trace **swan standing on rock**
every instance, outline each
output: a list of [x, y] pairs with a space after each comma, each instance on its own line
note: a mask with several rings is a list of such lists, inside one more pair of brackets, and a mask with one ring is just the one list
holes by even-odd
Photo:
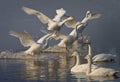
[[93, 62], [114, 62], [116, 57], [116, 55], [110, 54], [100, 53], [102, 54], [99, 54], [95, 55], [92, 59]]
[[49, 44], [48, 45], [48, 41], [52, 38], [51, 35], [53, 34], [51, 34], [41, 37], [41, 42], [37, 43], [35, 42], [32, 36], [32, 35], [27, 32], [18, 32], [10, 31], [10, 35], [15, 37], [19, 38], [19, 39], [21, 43], [24, 47], [31, 47], [25, 51], [24, 50], [25, 54], [31, 55], [35, 55], [33, 54], [38, 53], [43, 50], [47, 48]]
[[69, 17], [64, 20], [61, 21], [61, 17], [64, 16], [64, 15], [66, 12], [63, 8], [56, 10], [57, 15], [52, 19], [48, 17], [42, 13], [36, 10], [30, 8], [24, 7], [21, 8], [26, 12], [26, 13], [30, 15], [34, 15], [37, 16], [38, 19], [44, 24], [48, 24], [48, 28], [46, 29], [51, 30], [55, 30], [59, 31], [61, 27], [62, 27], [64, 23], [68, 21], [74, 19], [71, 17]]

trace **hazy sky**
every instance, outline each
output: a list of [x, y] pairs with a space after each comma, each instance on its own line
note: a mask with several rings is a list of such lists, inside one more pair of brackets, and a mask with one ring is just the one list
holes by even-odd
[[[120, 49], [120, 26], [120, 0], [0, 0], [0, 29], [1, 27], [0, 34], [0, 51], [3, 50], [9, 50], [11, 49], [15, 50], [19, 50], [24, 48], [20, 43], [18, 39], [9, 35], [9, 31], [11, 30], [18, 31], [27, 31], [37, 38], [43, 35], [40, 31], [41, 28], [46, 27], [46, 25], [42, 24], [35, 16], [31, 15], [31, 16], [22, 11], [21, 8], [23, 6], [29, 7], [40, 11], [47, 15], [48, 17], [53, 18], [55, 14], [55, 10], [59, 8], [64, 8], [67, 12], [67, 14], [72, 16], [76, 18], [76, 20], [83, 20], [81, 19], [85, 16], [85, 12], [88, 10], [90, 10], [92, 12], [97, 12], [102, 14], [102, 16], [100, 19], [89, 21], [89, 23], [87, 27], [84, 32], [85, 35], [89, 35], [91, 37], [92, 45], [103, 50], [108, 50], [114, 48]], [[65, 33], [65, 30], [68, 34], [70, 31], [66, 30], [66, 28], [64, 25], [61, 32]], [[65, 29], [64, 31], [62, 30]]]

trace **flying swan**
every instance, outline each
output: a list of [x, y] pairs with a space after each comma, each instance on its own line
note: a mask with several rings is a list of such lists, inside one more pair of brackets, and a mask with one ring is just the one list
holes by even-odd
[[55, 30], [59, 31], [61, 27], [62, 27], [64, 23], [68, 21], [74, 19], [71, 17], [69, 17], [64, 20], [61, 21], [61, 17], [63, 17], [66, 12], [63, 8], [59, 9], [56, 10], [57, 15], [52, 19], [48, 17], [39, 11], [26, 7], [22, 7], [22, 10], [28, 14], [30, 15], [34, 15], [38, 17], [37, 18], [44, 24], [47, 24], [48, 26], [48, 28], [46, 29], [51, 30]]
[[30, 55], [34, 55], [34, 54], [39, 52], [47, 48], [49, 44], [49, 42], [48, 44], [49, 40], [53, 37], [50, 37], [52, 34], [47, 35], [40, 38], [41, 40], [42, 41], [38, 43], [34, 41], [33, 37], [32, 36], [32, 35], [27, 32], [20, 32], [10, 31], [10, 35], [15, 37], [19, 39], [21, 43], [24, 47], [31, 47], [29, 48], [25, 51], [24, 50], [25, 54]]
[[70, 28], [75, 28], [82, 24], [88, 23], [86, 22], [89, 20], [96, 19], [101, 17], [101, 14], [97, 13], [93, 13], [93, 14], [89, 11], [86, 12], [86, 17], [81, 21], [76, 21], [74, 17], [65, 15], [62, 17], [63, 19], [64, 20], [69, 17], [73, 18], [73, 19], [66, 22], [65, 23], [66, 26]]
[[87, 10], [86, 15], [82, 21], [79, 21], [79, 25], [77, 21], [76, 24], [74, 21], [76, 20], [72, 19], [70, 23], [70, 20], [64, 23], [69, 27], [69, 26], [72, 27], [73, 27], [74, 24], [74, 29], [73, 29], [71, 33], [70, 31], [70, 34], [68, 36], [61, 33], [56, 32], [55, 36], [53, 36], [59, 39], [61, 39], [61, 40], [58, 44], [59, 47], [63, 47], [72, 46], [70, 45], [74, 43], [73, 42], [77, 39], [78, 39], [79, 35], [81, 35], [86, 26], [87, 21], [90, 20], [95, 19], [100, 17], [100, 14], [92, 14], [90, 13], [92, 12], [88, 11]]

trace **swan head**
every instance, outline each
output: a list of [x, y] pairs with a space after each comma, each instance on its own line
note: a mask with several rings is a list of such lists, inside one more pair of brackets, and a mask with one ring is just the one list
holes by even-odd
[[71, 54], [71, 57], [75, 57], [74, 56], [78, 55], [78, 53], [79, 52], [75, 51]]
[[92, 15], [90, 11], [87, 11], [86, 14], [86, 16], [88, 19], [91, 18]]
[[92, 13], [89, 11], [86, 12], [86, 18], [85, 16], [86, 20], [90, 20], [100, 18], [101, 16], [101, 14], [97, 13]]
[[88, 39], [87, 38], [84, 42], [84, 44], [91, 44], [90, 40]]

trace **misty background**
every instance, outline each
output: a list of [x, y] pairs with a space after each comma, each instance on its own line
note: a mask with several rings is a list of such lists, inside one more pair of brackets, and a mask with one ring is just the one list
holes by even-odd
[[[87, 28], [84, 31], [84, 35], [86, 35], [90, 36], [91, 41], [93, 45], [92, 46], [104, 52], [108, 52], [113, 48], [119, 52], [120, 48], [120, 5], [120, 0], [0, 0], [0, 51], [5, 50], [9, 50], [18, 51], [24, 49], [25, 49], [21, 44], [19, 40], [16, 38], [9, 35], [9, 31], [13, 30], [14, 31], [20, 31], [18, 32], [26, 31], [30, 33], [34, 36], [36, 40], [40, 38], [39, 37], [43, 36], [44, 34], [40, 32], [40, 29], [45, 28], [48, 26], [43, 24], [37, 19], [37, 17], [33, 15], [28, 15], [21, 9], [23, 5], [24, 6], [29, 7], [37, 10], [40, 11], [46, 15], [51, 18], [53, 18], [56, 13], [55, 12], [56, 9], [63, 8], [66, 10], [68, 15], [75, 17], [76, 20], [82, 20], [85, 16], [86, 11], [89, 10], [94, 13], [95, 12], [101, 13], [102, 15], [103, 16], [99, 19], [89, 21]], [[62, 33], [68, 34], [73, 29], [69, 29], [64, 26], [63, 27], [61, 30]], [[50, 44], [53, 45], [53, 42]]]

